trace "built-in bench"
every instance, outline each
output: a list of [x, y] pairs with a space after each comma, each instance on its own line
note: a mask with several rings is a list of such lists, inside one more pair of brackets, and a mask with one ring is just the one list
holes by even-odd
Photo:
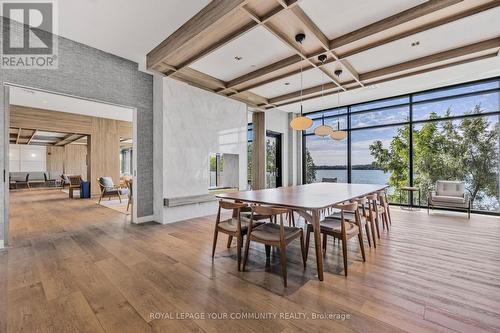
[[196, 204], [209, 202], [216, 201], [216, 197], [212, 194], [202, 194], [204, 195], [199, 195], [180, 197], [168, 198], [164, 198], [164, 206], [167, 207], [175, 207], [193, 204]]

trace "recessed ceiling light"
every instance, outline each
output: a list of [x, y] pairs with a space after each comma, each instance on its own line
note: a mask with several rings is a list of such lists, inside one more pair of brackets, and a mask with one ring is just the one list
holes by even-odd
[[234, 59], [238, 61], [242, 60], [242, 57], [240, 56], [235, 56]]
[[412, 42], [411, 45], [413, 47], [420, 45], [420, 42], [418, 41], [414, 41], [416, 42]]
[[290, 82], [285, 82], [284, 85], [286, 86], [290, 85]]

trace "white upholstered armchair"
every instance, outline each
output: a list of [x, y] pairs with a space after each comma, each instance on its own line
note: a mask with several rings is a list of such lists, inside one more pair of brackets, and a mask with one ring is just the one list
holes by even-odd
[[470, 218], [471, 202], [468, 194], [465, 188], [465, 182], [461, 181], [444, 181], [440, 180], [436, 182], [436, 186], [435, 191], [430, 192], [428, 195], [428, 209], [427, 207], [428, 214], [430, 208], [438, 207], [451, 208], [462, 209], [467, 211], [468, 218]]

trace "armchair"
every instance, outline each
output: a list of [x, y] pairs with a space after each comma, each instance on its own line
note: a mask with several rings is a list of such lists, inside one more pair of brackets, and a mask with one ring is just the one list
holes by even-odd
[[428, 204], [427, 211], [429, 214], [429, 209], [436, 207], [451, 208], [464, 209], [467, 213], [468, 218], [470, 218], [471, 206], [471, 202], [469, 195], [466, 191], [465, 186], [465, 182], [461, 181], [446, 181], [438, 180], [436, 183], [436, 187], [435, 191], [431, 191], [428, 195]]
[[121, 187], [114, 184], [112, 178], [110, 177], [100, 177], [97, 179], [101, 192], [101, 194], [98, 203], [99, 205], [102, 199], [102, 198], [106, 196], [110, 201], [111, 197], [118, 197], [121, 204], [121, 195], [127, 195], [128, 193], [128, 189], [126, 188], [121, 188]]

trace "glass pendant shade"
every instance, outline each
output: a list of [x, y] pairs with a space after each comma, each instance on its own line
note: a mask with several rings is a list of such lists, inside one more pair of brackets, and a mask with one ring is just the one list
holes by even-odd
[[329, 135], [333, 132], [333, 128], [331, 126], [327, 125], [324, 124], [324, 116], [323, 114], [322, 121], [322, 125], [319, 126], [315, 128], [314, 133], [316, 135], [321, 137], [325, 137]]
[[313, 123], [312, 119], [302, 115], [296, 117], [290, 122], [290, 126], [295, 130], [299, 130], [298, 131], [309, 129], [313, 124]]
[[342, 130], [336, 130], [338, 131], [333, 131], [330, 135], [331, 138], [338, 141], [343, 140], [347, 137], [347, 132]]

